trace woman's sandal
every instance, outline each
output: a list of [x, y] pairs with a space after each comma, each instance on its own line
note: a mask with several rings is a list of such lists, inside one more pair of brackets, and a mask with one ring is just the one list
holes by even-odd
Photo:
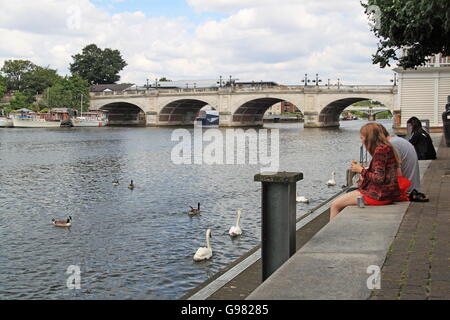
[[409, 195], [409, 200], [413, 202], [429, 202], [429, 199], [425, 194], [421, 193], [414, 189]]

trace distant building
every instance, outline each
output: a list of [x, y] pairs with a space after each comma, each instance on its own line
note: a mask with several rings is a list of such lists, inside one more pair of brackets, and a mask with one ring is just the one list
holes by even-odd
[[428, 65], [412, 70], [406, 70], [402, 68], [393, 69], [398, 73], [399, 82], [398, 83], [398, 97], [394, 114], [394, 128], [398, 132], [405, 133], [407, 120], [414, 116], [422, 120], [429, 120], [431, 130], [437, 132], [442, 131], [442, 119], [441, 115], [445, 109], [447, 98], [450, 94], [450, 57], [444, 57], [440, 54], [430, 58]]
[[132, 87], [134, 85], [132, 84], [99, 84], [95, 85], [90, 86], [90, 92], [94, 93], [107, 92], [122, 92]]

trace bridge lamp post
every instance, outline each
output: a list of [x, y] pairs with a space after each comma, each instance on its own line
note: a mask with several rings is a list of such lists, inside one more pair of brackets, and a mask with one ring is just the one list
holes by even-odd
[[149, 80], [147, 77], [146, 82], [146, 88], [148, 91], [149, 87]]
[[393, 84], [394, 87], [397, 86], [397, 75], [398, 74], [394, 73], [394, 79], [392, 79], [389, 81], [394, 83]]
[[219, 82], [216, 83], [219, 84], [220, 89], [222, 86], [222, 76], [219, 77]]
[[341, 85], [340, 80], [338, 77], [337, 81], [338, 80], [337, 84], [338, 88], [339, 91], [340, 88], [340, 83]]
[[320, 79], [319, 80], [319, 76], [320, 75], [316, 74], [316, 79], [312, 81], [312, 82], [316, 84], [316, 86], [319, 86], [319, 83], [323, 81]]
[[305, 84], [305, 88], [309, 82], [310, 82], [312, 81], [308, 80], [308, 76], [306, 73], [305, 76], [304, 80], [300, 81], [303, 82]]

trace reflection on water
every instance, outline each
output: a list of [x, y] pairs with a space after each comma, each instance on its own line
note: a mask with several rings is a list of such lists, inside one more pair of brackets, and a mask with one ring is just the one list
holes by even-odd
[[[253, 181], [254, 174], [259, 172], [259, 167], [246, 165], [201, 166], [172, 164], [170, 160], [171, 151], [176, 142], [171, 141], [172, 128], [133, 128], [21, 129], [0, 129], [0, 299], [176, 299], [210, 277], [259, 243], [260, 235], [260, 184]], [[359, 129], [364, 121], [345, 121], [340, 129], [331, 130], [311, 129], [304, 130], [301, 124], [274, 124], [266, 127], [280, 129], [280, 171], [303, 171], [305, 179], [297, 184], [297, 191], [312, 201], [307, 205], [299, 204], [296, 211], [300, 215], [338, 191], [345, 182], [345, 170], [352, 159], [359, 159]], [[196, 263], [191, 259], [197, 248], [205, 245], [205, 231], [208, 227], [212, 229], [213, 260]], [[66, 270], [71, 264], [81, 267], [81, 290], [68, 290]], [[235, 222], [237, 208], [242, 208], [243, 236], [233, 241], [228, 235], [228, 230]], [[55, 228], [51, 223], [51, 218], [64, 219], [73, 216], [72, 227], [68, 229]], [[195, 206], [199, 200], [202, 205], [202, 215], [191, 217], [186, 214], [190, 205]], [[338, 186], [329, 188], [324, 184], [335, 170]], [[136, 186], [132, 192], [126, 188], [132, 178]], [[121, 186], [111, 186], [114, 179], [120, 179]]]

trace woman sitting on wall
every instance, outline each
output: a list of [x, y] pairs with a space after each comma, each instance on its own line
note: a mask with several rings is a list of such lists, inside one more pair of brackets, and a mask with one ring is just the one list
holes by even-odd
[[407, 125], [411, 127], [412, 135], [411, 139], [409, 141], [414, 147], [418, 156], [418, 160], [432, 160], [436, 159], [436, 152], [431, 138], [429, 134], [422, 128], [422, 124], [420, 120], [416, 117], [412, 117], [407, 121]]
[[351, 168], [353, 172], [360, 173], [361, 177], [358, 183], [359, 188], [340, 197], [331, 204], [330, 220], [346, 207], [350, 205], [357, 205], [357, 198], [361, 196], [364, 198], [364, 202], [368, 205], [387, 205], [399, 199], [401, 194], [398, 179], [398, 170], [400, 162], [399, 158], [393, 147], [378, 125], [375, 123], [369, 123], [362, 127], [360, 131], [360, 137], [362, 142], [372, 157], [370, 164], [368, 169], [364, 169], [359, 163], [352, 162]]

